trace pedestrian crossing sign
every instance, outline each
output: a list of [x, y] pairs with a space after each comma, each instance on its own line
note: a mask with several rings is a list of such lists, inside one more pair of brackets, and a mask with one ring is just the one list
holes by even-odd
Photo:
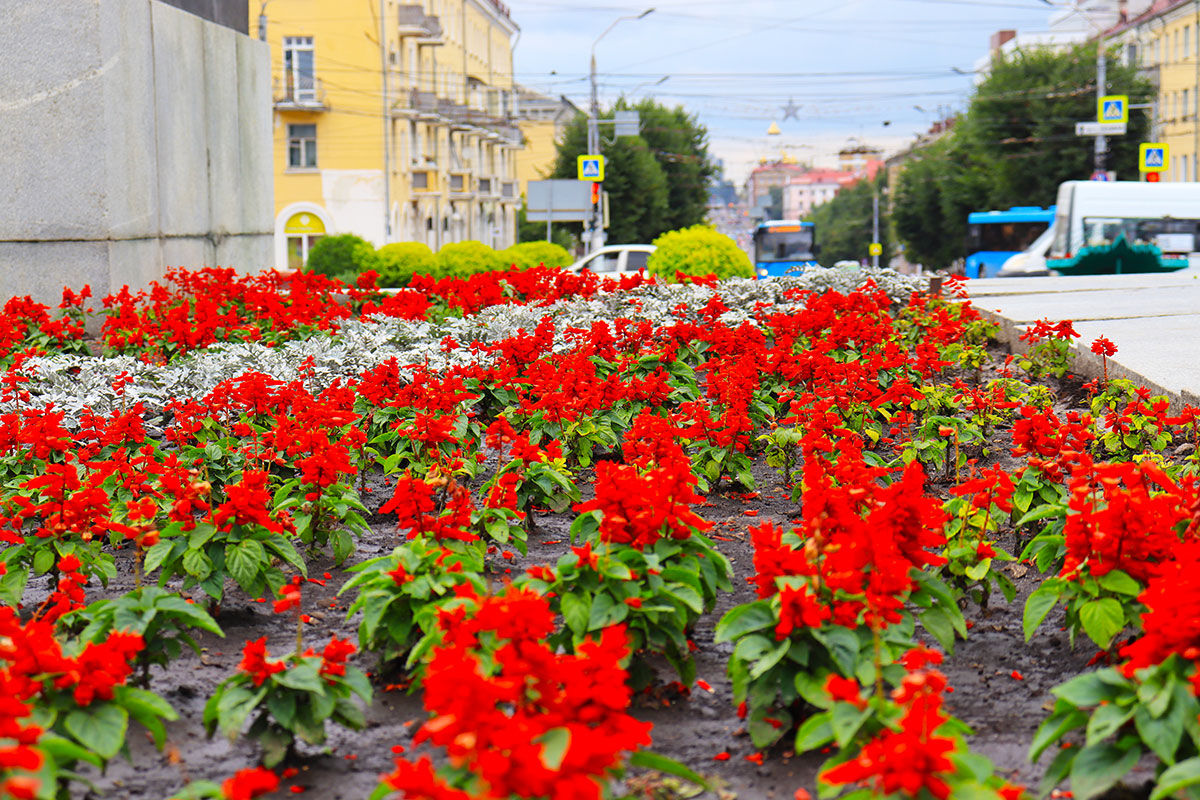
[[1139, 171], [1151, 173], [1165, 172], [1168, 168], [1169, 158], [1169, 147], [1167, 143], [1144, 143], [1139, 146]]
[[604, 171], [605, 161], [603, 155], [593, 154], [579, 155], [577, 159], [578, 179], [591, 181], [602, 182], [604, 179]]
[[1097, 118], [1100, 123], [1128, 123], [1128, 97], [1124, 95], [1107, 95], [1099, 98], [1097, 108]]

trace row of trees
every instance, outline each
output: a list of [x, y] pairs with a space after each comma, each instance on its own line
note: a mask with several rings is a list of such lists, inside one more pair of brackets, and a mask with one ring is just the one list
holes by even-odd
[[[637, 110], [640, 118], [640, 135], [614, 137], [612, 125], [601, 125], [601, 150], [606, 160], [605, 190], [609, 196], [610, 221], [606, 239], [612, 244], [651, 242], [664, 232], [688, 227], [704, 221], [711, 182], [718, 171], [709, 154], [706, 128], [681, 107], [668, 108], [649, 98], [632, 105], [622, 97], [613, 108], [601, 114], [602, 119], [612, 120], [615, 111]], [[570, 123], [557, 147], [556, 163], [549, 178], [572, 179], [577, 177], [577, 156], [587, 154], [587, 117], [581, 114]], [[525, 241], [545, 238], [545, 223], [523, 223], [520, 229], [520, 240]], [[555, 241], [581, 232], [581, 223], [555, 224]]]
[[[950, 133], [915, 153], [900, 169], [887, 202], [881, 202], [881, 231], [886, 257], [895, 254], [889, 231], [904, 247], [907, 260], [933, 269], [946, 267], [963, 257], [968, 213], [1021, 205], [1054, 205], [1058, 187], [1063, 181], [1087, 179], [1093, 170], [1093, 139], [1075, 135], [1075, 122], [1096, 119], [1096, 46], [1094, 42], [1066, 51], [1028, 50], [995, 61]], [[875, 185], [864, 181], [844, 191], [813, 214], [825, 264], [841, 258], [861, 259], [870, 240], [872, 192], [886, 193], [886, 177], [882, 174]], [[1138, 143], [1149, 140], [1149, 119], [1135, 110], [1130, 116], [1127, 135], [1108, 138], [1107, 166], [1122, 179], [1136, 179]], [[1129, 95], [1131, 104], [1148, 103], [1155, 91], [1149, 81], [1134, 68], [1109, 56], [1106, 93]]]

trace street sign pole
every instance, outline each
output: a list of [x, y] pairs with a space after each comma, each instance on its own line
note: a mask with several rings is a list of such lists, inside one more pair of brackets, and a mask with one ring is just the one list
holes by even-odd
[[[879, 201], [878, 190], [873, 195], [872, 243], [879, 242]], [[879, 264], [879, 255], [873, 245], [871, 249], [872, 265], [873, 268], [878, 268]]]
[[[1097, 98], [1099, 104], [1106, 93], [1106, 63], [1103, 32], [1101, 31], [1097, 37], [1097, 61], [1096, 65], [1097, 77]], [[1096, 172], [1105, 172], [1107, 137], [1101, 134], [1096, 137], [1094, 145], [1094, 163]]]

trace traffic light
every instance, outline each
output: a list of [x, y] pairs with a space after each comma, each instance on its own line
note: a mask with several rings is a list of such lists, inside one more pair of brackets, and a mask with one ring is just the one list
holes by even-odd
[[600, 198], [600, 184], [598, 181], [591, 184], [591, 202], [593, 206], [598, 205]]
[[1160, 182], [1160, 173], [1156, 172], [1150, 172], [1146, 174], [1146, 182]]

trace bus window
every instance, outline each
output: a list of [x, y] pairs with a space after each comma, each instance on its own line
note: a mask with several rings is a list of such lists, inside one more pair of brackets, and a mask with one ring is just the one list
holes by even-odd
[[806, 229], [798, 231], [785, 233], [776, 233], [760, 232], [756, 242], [756, 262], [785, 262], [806, 260], [812, 258], [812, 234], [811, 230]]

